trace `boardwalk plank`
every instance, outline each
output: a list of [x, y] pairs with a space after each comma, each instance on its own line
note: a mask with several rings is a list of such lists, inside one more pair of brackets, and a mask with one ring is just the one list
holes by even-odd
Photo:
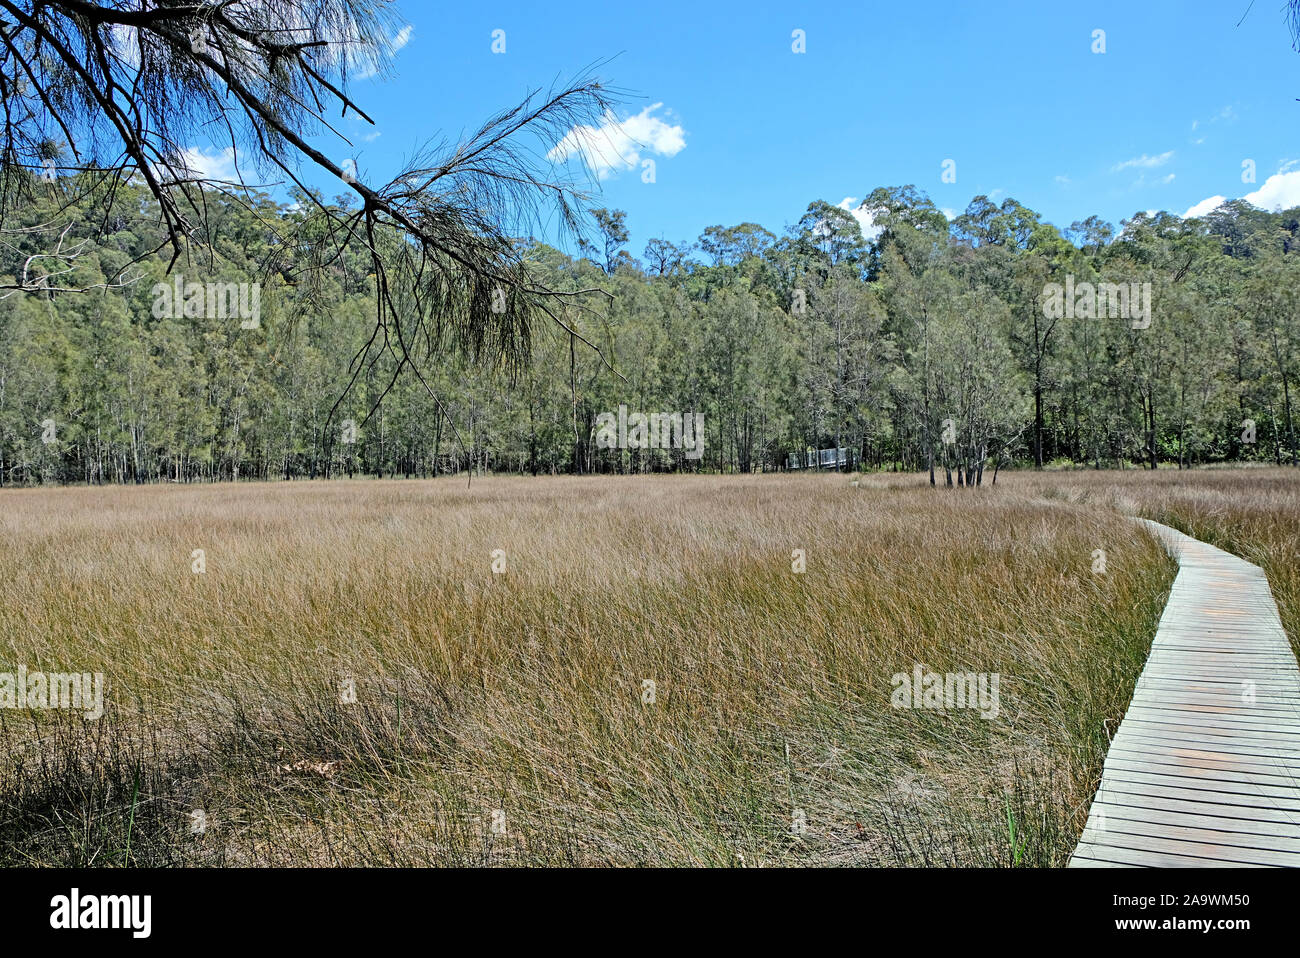
[[1240, 743], [1230, 739], [1222, 739], [1205, 743], [1202, 749], [1187, 749], [1187, 741], [1185, 737], [1162, 735], [1147, 729], [1139, 730], [1136, 725], [1112, 739], [1112, 746], [1171, 748], [1272, 760], [1284, 759], [1293, 762], [1300, 761], [1300, 746], [1276, 747], [1261, 743]]
[[1251, 731], [1211, 724], [1205, 721], [1179, 721], [1167, 715], [1155, 719], [1148, 716], [1134, 715], [1132, 724], [1136, 728], [1178, 732], [1185, 740], [1187, 734], [1192, 732], [1201, 735], [1228, 740], [1245, 740], [1274, 745], [1281, 748], [1292, 748], [1300, 746], [1300, 737], [1293, 732], [1285, 730], [1262, 733], [1257, 730]]
[[1256, 864], [1294, 867], [1300, 859], [1300, 848], [1294, 839], [1272, 838], [1273, 842], [1292, 842], [1292, 847], [1279, 848], [1254, 844], [1267, 839], [1240, 833], [1188, 828], [1182, 826], [1132, 822], [1106, 817], [1104, 829], [1085, 830], [1082, 841], [1092, 844], [1117, 844], [1123, 847], [1149, 848], [1153, 850], [1188, 854], [1231, 862], [1248, 861]]
[[1071, 867], [1300, 867], [1300, 673], [1263, 571], [1251, 563], [1154, 522], [1141, 520], [1179, 561], [1179, 570], [1129, 708], [1113, 739], [1083, 833], [1070, 863]]
[[1150, 823], [1160, 825], [1180, 825], [1192, 828], [1217, 830], [1241, 836], [1246, 843], [1253, 845], [1257, 840], [1265, 841], [1279, 840], [1286, 844], [1277, 847], [1300, 849], [1300, 839], [1296, 839], [1292, 833], [1294, 822], [1265, 822], [1206, 814], [1179, 812], [1164, 810], [1154, 811], [1144, 806], [1129, 806], [1098, 802], [1099, 815], [1103, 814], [1107, 829], [1115, 827], [1114, 822], [1118, 820]]
[[1244, 867], [1270, 867], [1251, 863], [1227, 861], [1220, 859], [1209, 859], [1198, 855], [1182, 854], [1165, 850], [1134, 848], [1119, 844], [1100, 845], [1081, 842], [1074, 855], [1088, 857], [1093, 860], [1140, 867], [1204, 867], [1217, 868], [1237, 866]]
[[1147, 789], [1142, 785], [1131, 786], [1124, 783], [1114, 783], [1098, 793], [1096, 801], [1102, 805], [1120, 804], [1143, 808], [1155, 814], [1166, 812], [1181, 812], [1241, 820], [1246, 823], [1266, 822], [1293, 827], [1300, 826], [1300, 815], [1291, 811], [1273, 808], [1258, 808], [1235, 806], [1223, 806], [1213, 802], [1202, 802], [1169, 796], [1159, 789]]
[[1112, 757], [1118, 761], [1171, 771], [1185, 770], [1190, 774], [1197, 775], [1220, 771], [1247, 775], [1263, 783], [1292, 784], [1296, 781], [1294, 773], [1283, 760], [1271, 760], [1247, 756], [1231, 756], [1187, 749], [1139, 749], [1127, 744], [1120, 746], [1113, 743], [1108, 759]]

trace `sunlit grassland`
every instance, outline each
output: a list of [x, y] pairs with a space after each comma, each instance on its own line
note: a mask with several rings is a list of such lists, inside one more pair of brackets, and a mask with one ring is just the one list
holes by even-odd
[[[104, 671], [108, 685], [105, 716], [94, 722], [66, 712], [0, 710], [0, 863], [85, 864], [1063, 865], [1079, 835], [1109, 739], [1126, 707], [1175, 571], [1155, 542], [1103, 500], [1101, 479], [1004, 473], [995, 488], [934, 490], [916, 476], [844, 476], [509, 478], [13, 490], [0, 492], [0, 670]], [[920, 665], [935, 672], [999, 673], [1000, 713], [891, 709], [891, 677]], [[191, 810], [205, 811], [207, 831], [191, 835]], [[794, 549], [806, 550], [807, 572], [791, 572]], [[1092, 572], [1092, 553], [1106, 550], [1106, 574]], [[192, 572], [193, 550], [204, 549], [206, 572]], [[339, 701], [346, 680], [355, 683], [356, 703]], [[504, 812], [505, 834], [491, 830], [494, 809]], [[643, 680], [655, 682], [655, 702], [643, 702]], [[496, 549], [504, 551], [505, 572], [491, 570]]]
[[1300, 654], [1300, 469], [1248, 467], [1184, 471], [1162, 469], [1155, 473], [1143, 471], [1015, 474], [1011, 482], [1018, 488], [1036, 489], [1050, 497], [1091, 505], [1102, 505], [1158, 521], [1258, 564], [1265, 572], [1293, 649]]

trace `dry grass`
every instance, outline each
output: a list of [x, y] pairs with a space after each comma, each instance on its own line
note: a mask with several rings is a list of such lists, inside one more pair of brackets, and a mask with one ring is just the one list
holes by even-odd
[[[1151, 539], [1105, 505], [1071, 500], [1073, 487], [1099, 501], [1097, 481], [1071, 476], [1003, 476], [995, 490], [929, 490], [918, 477], [868, 477], [856, 488], [844, 477], [514, 479], [305, 483], [236, 486], [4, 490], [0, 523], [0, 670], [104, 671], [108, 710], [97, 722], [64, 712], [0, 710], [0, 862], [8, 864], [655, 864], [1063, 864], [1081, 828], [1110, 732], [1123, 714], [1175, 570]], [[890, 708], [891, 676], [919, 664], [937, 672], [1000, 673], [1000, 715]], [[791, 550], [807, 550], [807, 573], [791, 573]], [[193, 808], [206, 810], [207, 832], [190, 835]], [[1107, 575], [1090, 571], [1095, 548], [1107, 550]], [[206, 574], [191, 573], [191, 550], [206, 550]], [[357, 703], [340, 703], [340, 682], [355, 681]], [[506, 573], [492, 573], [492, 549], [505, 549]], [[491, 831], [492, 809], [505, 810], [506, 834]], [[642, 703], [642, 680], [655, 680], [656, 702]], [[791, 833], [794, 809], [805, 811], [807, 832]]]
[[1300, 655], [1300, 472], [1294, 469], [1251, 467], [1188, 471], [1162, 470], [1154, 474], [1142, 471], [1015, 474], [1010, 484], [1019, 490], [1034, 490], [1053, 499], [1104, 506], [1164, 523], [1260, 565], [1265, 571], [1294, 650]]

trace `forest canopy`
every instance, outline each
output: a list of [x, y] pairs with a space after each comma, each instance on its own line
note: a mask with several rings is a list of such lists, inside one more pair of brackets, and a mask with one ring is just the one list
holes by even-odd
[[[402, 355], [387, 352], [358, 365], [374, 326], [377, 278], [365, 243], [344, 244], [327, 268], [304, 271], [292, 255], [265, 256], [280, 236], [302, 231], [318, 206], [344, 211], [347, 202], [297, 194], [287, 203], [259, 193], [251, 203], [206, 190], [206, 236], [219, 265], [172, 268], [153, 193], [136, 177], [119, 185], [109, 204], [70, 222], [63, 243], [95, 239], [70, 265], [56, 288], [10, 291], [0, 302], [0, 477], [5, 483], [182, 481], [311, 477], [333, 474], [432, 475], [470, 468], [527, 472], [754, 471], [786, 468], [811, 448], [847, 448], [858, 468], [929, 469], [942, 481], [973, 483], [1005, 465], [1188, 465], [1238, 460], [1297, 461], [1293, 408], [1300, 329], [1300, 210], [1266, 212], [1234, 200], [1200, 220], [1140, 213], [1117, 228], [1092, 216], [1061, 231], [1018, 202], [978, 196], [951, 222], [914, 186], [876, 189], [866, 202], [881, 233], [867, 241], [853, 217], [819, 200], [779, 233], [753, 223], [709, 227], [695, 241], [652, 240], [635, 256], [621, 210], [596, 210], [599, 234], [573, 257], [537, 240], [518, 241], [519, 261], [541, 286], [561, 292], [600, 288], [610, 297], [598, 310], [556, 305], [565, 325], [548, 325], [531, 342], [531, 360], [513, 367], [486, 366], [464, 351], [428, 359], [421, 379], [399, 375]], [[697, 458], [677, 449], [604, 449], [594, 442], [597, 418], [620, 408], [703, 416], [704, 452]], [[25, 206], [11, 210], [0, 280], [14, 281], [44, 249], [45, 236], [21, 229], [65, 213], [84, 173], [36, 184]], [[1044, 302], [1068, 288], [1070, 314]], [[129, 284], [109, 282], [129, 262], [138, 272]]]

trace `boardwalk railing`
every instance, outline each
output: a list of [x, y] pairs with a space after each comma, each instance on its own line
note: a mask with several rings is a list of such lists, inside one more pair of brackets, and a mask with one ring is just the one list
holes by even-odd
[[1073, 867], [1163, 866], [1167, 867], [1300, 866], [1300, 669], [1288, 643], [1264, 573], [1258, 566], [1157, 523], [1141, 520], [1162, 539], [1181, 566], [1131, 703], [1112, 741], [1085, 829], [1069, 865]]
[[796, 454], [790, 454], [787, 459], [787, 467], [792, 470], [797, 470], [802, 468], [811, 469], [833, 469], [851, 466], [856, 462], [856, 450], [845, 447], [838, 447], [826, 449], [814, 450], [810, 448], [806, 451], [802, 459]]

